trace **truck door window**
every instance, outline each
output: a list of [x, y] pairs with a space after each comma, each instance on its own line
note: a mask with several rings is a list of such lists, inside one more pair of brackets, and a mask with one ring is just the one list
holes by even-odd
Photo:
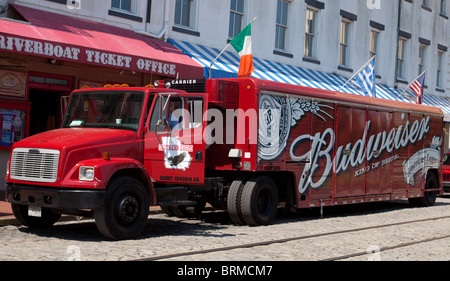
[[184, 112], [183, 100], [178, 97], [173, 98], [169, 99], [168, 112], [167, 120], [171, 130], [180, 130], [184, 128]]
[[[156, 101], [155, 104], [150, 122], [150, 132], [160, 132], [168, 130], [179, 130], [184, 128], [183, 123], [184, 125], [184, 102], [182, 98], [178, 97], [159, 96]], [[160, 116], [160, 111], [161, 105], [163, 108], [162, 116]], [[170, 127], [168, 128], [165, 127], [166, 123]], [[159, 120], [162, 124], [157, 125]]]
[[[198, 128], [202, 126], [203, 106], [203, 99], [196, 97], [188, 97], [190, 98], [183, 97], [171, 96], [168, 102], [167, 100], [168, 96], [160, 96], [156, 101], [150, 122], [150, 132], [161, 132], [169, 129], [172, 131], [191, 128]], [[162, 100], [164, 109], [162, 119], [159, 112], [161, 102]], [[157, 126], [159, 120], [168, 125], [168, 129], [162, 126]]]

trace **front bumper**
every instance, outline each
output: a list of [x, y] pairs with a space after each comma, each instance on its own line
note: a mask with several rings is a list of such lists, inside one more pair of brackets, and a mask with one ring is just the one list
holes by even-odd
[[71, 189], [66, 189], [36, 186], [21, 185], [15, 184], [7, 184], [6, 193], [6, 201], [7, 201], [13, 204], [27, 205], [58, 209], [97, 209], [102, 207], [104, 201], [106, 190], [93, 190]]

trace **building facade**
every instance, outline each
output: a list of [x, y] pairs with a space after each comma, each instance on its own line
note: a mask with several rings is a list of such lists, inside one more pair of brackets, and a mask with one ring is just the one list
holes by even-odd
[[[257, 19], [252, 26], [253, 53], [256, 57], [318, 71], [349, 77], [368, 61], [372, 55], [377, 55], [376, 60], [377, 83], [393, 87], [404, 88], [418, 76], [420, 71], [426, 69], [429, 77], [426, 82], [425, 94], [449, 97], [446, 75], [448, 66], [449, 25], [447, 0], [422, 1], [354, 0], [245, 0], [211, 1], [194, 0], [178, 1], [171, 1], [169, 38], [221, 49], [236, 35], [237, 31], [256, 17]], [[189, 11], [189, 20], [185, 22], [176, 21], [184, 11]], [[189, 6], [183, 10], [182, 5]]]

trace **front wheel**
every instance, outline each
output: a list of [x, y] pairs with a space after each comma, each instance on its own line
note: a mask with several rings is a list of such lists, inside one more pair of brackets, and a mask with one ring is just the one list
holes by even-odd
[[95, 222], [99, 231], [106, 237], [115, 240], [129, 239], [135, 237], [141, 233], [147, 222], [149, 211], [149, 197], [142, 183], [134, 178], [128, 177], [119, 177], [111, 181], [107, 188], [105, 200], [103, 207], [94, 211]]

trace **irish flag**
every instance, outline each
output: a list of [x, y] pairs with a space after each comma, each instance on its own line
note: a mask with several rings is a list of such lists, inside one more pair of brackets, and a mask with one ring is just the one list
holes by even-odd
[[251, 32], [251, 24], [250, 22], [230, 43], [238, 53], [240, 56], [240, 65], [238, 73], [238, 77], [250, 77], [250, 76], [254, 70], [252, 53]]

